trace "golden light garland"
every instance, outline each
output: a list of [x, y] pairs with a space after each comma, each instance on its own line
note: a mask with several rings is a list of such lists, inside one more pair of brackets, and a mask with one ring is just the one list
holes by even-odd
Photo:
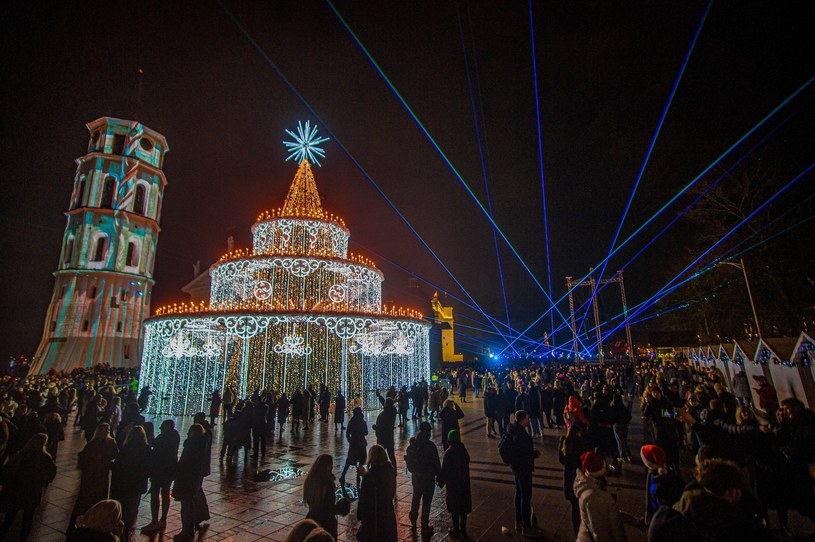
[[419, 310], [381, 303], [381, 286], [384, 276], [369, 257], [347, 252], [349, 233], [341, 219], [323, 212], [308, 162], [302, 160], [283, 208], [262, 213], [252, 228], [253, 248], [235, 249], [223, 255], [210, 269], [210, 300], [198, 303], [176, 303], [156, 309], [154, 317], [145, 321], [145, 339], [140, 386], [151, 385], [156, 395], [153, 412], [165, 414], [189, 414], [204, 409], [213, 390], [231, 384], [242, 398], [264, 388], [291, 393], [297, 388], [327, 386], [333, 393], [343, 389], [349, 405], [361, 402], [366, 408], [379, 406], [374, 391], [393, 385], [408, 384], [429, 377], [429, 324]]
[[347, 227], [345, 221], [340, 217], [322, 210], [308, 210], [306, 209], [298, 210], [293, 213], [285, 212], [281, 207], [261, 212], [257, 217], [256, 222], [267, 222], [281, 218], [306, 218], [314, 220], [319, 220], [338, 224], [345, 228]]

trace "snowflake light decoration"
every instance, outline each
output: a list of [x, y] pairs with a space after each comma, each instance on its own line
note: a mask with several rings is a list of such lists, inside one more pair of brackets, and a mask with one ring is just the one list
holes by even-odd
[[191, 341], [183, 333], [179, 333], [172, 337], [167, 345], [163, 348], [162, 352], [164, 356], [179, 359], [183, 357], [194, 356], [198, 354], [198, 350], [191, 345]]
[[284, 131], [295, 140], [282, 142], [287, 148], [289, 155], [286, 160], [287, 161], [294, 159], [299, 163], [306, 159], [320, 166], [319, 158], [325, 158], [325, 151], [319, 145], [329, 140], [329, 137], [317, 137], [317, 126], [310, 127], [310, 121], [306, 121], [305, 128], [299, 120], [296, 134], [292, 131], [287, 129]]
[[306, 339], [293, 335], [288, 335], [283, 338], [283, 342], [280, 344], [276, 344], [273, 348], [274, 352], [278, 354], [286, 354], [294, 356], [310, 355], [312, 352], [312, 347], [304, 344]]

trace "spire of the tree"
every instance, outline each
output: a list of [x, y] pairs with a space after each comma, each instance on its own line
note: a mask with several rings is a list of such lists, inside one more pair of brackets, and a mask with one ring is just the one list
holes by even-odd
[[281, 214], [283, 216], [317, 218], [324, 218], [324, 213], [312, 171], [310, 162], [306, 159], [302, 159], [300, 163], [296, 174], [288, 192]]

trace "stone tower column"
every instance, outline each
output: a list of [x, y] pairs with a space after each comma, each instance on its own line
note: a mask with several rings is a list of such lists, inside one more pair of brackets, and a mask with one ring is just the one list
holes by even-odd
[[31, 373], [45, 373], [52, 369], [59, 371], [107, 363], [115, 367], [130, 367], [140, 364], [142, 344], [142, 322], [149, 314], [155, 256], [164, 188], [167, 182], [161, 166], [168, 149], [165, 137], [135, 121], [104, 117], [87, 124], [91, 136], [86, 154], [76, 160], [77, 166], [55, 281], [54, 291], [46, 316], [43, 337], [35, 355]]

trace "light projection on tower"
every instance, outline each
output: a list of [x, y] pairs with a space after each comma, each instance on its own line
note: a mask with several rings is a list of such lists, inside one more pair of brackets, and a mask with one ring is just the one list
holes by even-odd
[[305, 128], [299, 120], [296, 134], [290, 130], [284, 130], [295, 140], [283, 142], [290, 154], [285, 161], [293, 159], [299, 163], [306, 159], [320, 166], [319, 158], [325, 158], [325, 152], [319, 145], [329, 140], [327, 137], [317, 137], [317, 126], [310, 127], [310, 121], [306, 121]]
[[317, 145], [327, 139], [316, 136], [316, 127], [298, 122], [298, 136], [287, 130], [298, 142], [286, 145], [299, 164], [282, 208], [262, 213], [252, 227], [253, 247], [229, 252], [210, 267], [211, 286], [209, 303], [175, 305], [158, 309], [146, 322], [140, 386], [149, 385], [154, 393], [150, 408], [156, 414], [188, 415], [207, 410], [212, 392], [230, 385], [242, 398], [267, 388], [288, 393], [325, 384], [333, 394], [341, 390], [348, 400], [347, 407], [378, 408], [376, 390], [429, 379], [429, 324], [418, 311], [382, 305], [382, 273], [369, 258], [348, 253], [349, 231], [341, 219], [323, 210], [310, 161], [325, 154]]

